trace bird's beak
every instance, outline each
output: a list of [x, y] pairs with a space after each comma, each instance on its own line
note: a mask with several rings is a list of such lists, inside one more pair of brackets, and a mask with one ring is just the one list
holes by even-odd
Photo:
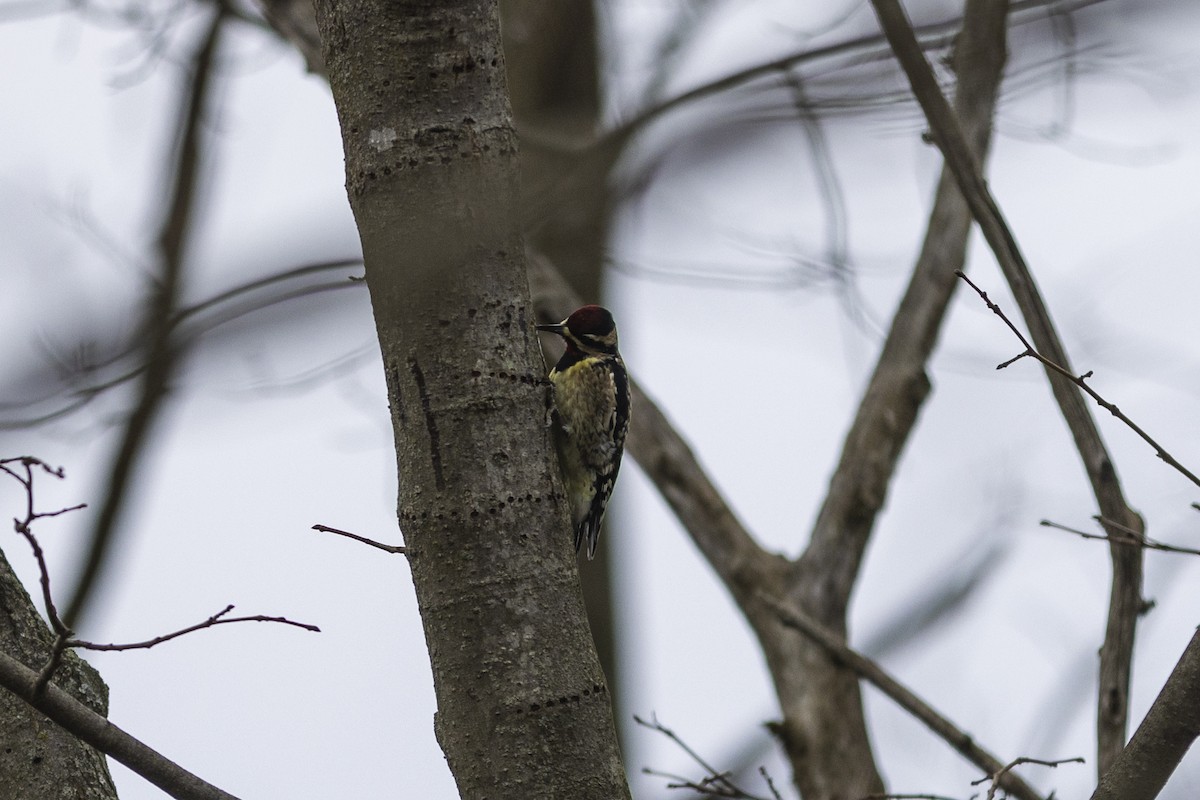
[[565, 322], [553, 324], [540, 324], [536, 326], [537, 330], [556, 334], [560, 336], [564, 336]]

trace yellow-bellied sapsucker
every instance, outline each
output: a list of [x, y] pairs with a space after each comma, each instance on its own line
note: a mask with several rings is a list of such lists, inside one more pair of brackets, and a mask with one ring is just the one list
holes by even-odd
[[593, 558], [604, 512], [618, 473], [629, 423], [630, 393], [626, 369], [618, 351], [617, 333], [611, 312], [599, 306], [587, 305], [577, 310], [561, 323], [537, 326], [539, 330], [555, 333], [564, 339], [567, 349], [548, 377], [553, 385], [555, 438], [575, 528], [575, 547], [577, 552], [586, 538], [588, 559]]

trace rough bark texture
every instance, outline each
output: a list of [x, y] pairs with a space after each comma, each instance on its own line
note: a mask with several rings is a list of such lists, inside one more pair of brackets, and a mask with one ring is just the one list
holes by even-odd
[[317, 9], [326, 66], [341, 122], [350, 201], [358, 224], [391, 402], [400, 480], [399, 514], [431, 659], [438, 709], [435, 729], [463, 798], [628, 798], [605, 683], [585, 620], [561, 487], [545, 420], [546, 380], [530, 309], [518, 210], [516, 143], [509, 112], [495, 3], [482, 0], [401, 3], [394, 0], [320, 0]]
[[[110, 800], [117, 797], [104, 755], [81, 741], [9, 691], [0, 691], [0, 797], [24, 800], [51, 798], [58, 800]], [[43, 666], [51, 649], [53, 637], [2, 553], [0, 553], [0, 650], [35, 671]], [[108, 690], [96, 671], [71, 652], [67, 652], [53, 682], [100, 715], [107, 714]]]

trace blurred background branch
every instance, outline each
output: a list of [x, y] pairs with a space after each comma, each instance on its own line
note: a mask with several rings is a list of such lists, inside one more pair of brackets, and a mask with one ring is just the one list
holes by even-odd
[[177, 142], [164, 185], [170, 188], [166, 212], [157, 239], [158, 269], [151, 282], [138, 335], [142, 368], [135, 404], [125, 422], [96, 520], [88, 540], [82, 570], [63, 612], [63, 619], [70, 628], [82, 626], [95, 587], [108, 562], [114, 539], [121, 529], [130, 487], [139, 468], [182, 354], [173, 324], [184, 288], [186, 269], [186, 249], [197, 203], [198, 179], [203, 166], [202, 122], [209, 106], [222, 29], [226, 22], [226, 8], [222, 0], [213, 9], [210, 22], [197, 47], [186, 78], [177, 124]]

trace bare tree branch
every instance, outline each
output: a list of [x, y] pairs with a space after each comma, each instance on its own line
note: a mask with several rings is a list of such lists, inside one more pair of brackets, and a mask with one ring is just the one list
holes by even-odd
[[[14, 528], [31, 545], [38, 563], [43, 598], [54, 637], [49, 656], [40, 670], [32, 670], [8, 653], [0, 651], [0, 685], [79, 739], [121, 762], [174, 797], [192, 800], [234, 800], [232, 796], [208, 784], [180, 767], [110, 723], [102, 716], [50, 681], [70, 647], [110, 650], [152, 646], [156, 641], [131, 645], [95, 645], [70, 639], [70, 631], [58, 616], [51, 594], [49, 577], [41, 547], [31, 528], [34, 521], [70, 511], [77, 507], [48, 512], [37, 511], [35, 499], [35, 475], [44, 473], [60, 479], [65, 476], [62, 468], [54, 468], [34, 456], [0, 459], [0, 471], [12, 477], [22, 485], [25, 497], [25, 517], [14, 519]], [[231, 610], [232, 606], [204, 623], [158, 639], [164, 641], [213, 624], [236, 621], [217, 618]], [[262, 617], [249, 619], [280, 621], [286, 620]], [[39, 628], [45, 633], [45, 626], [39, 623]]]
[[[846, 609], [864, 553], [903, 448], [912, 432], [930, 388], [926, 370], [954, 290], [953, 270], [962, 266], [971, 223], [970, 213], [948, 169], [943, 170], [922, 249], [850, 429], [805, 551], [790, 568], [784, 598], [832, 630], [844, 633]], [[875, 770], [865, 730], [857, 682], [829, 665], [818, 647], [803, 639], [779, 639], [774, 614], [760, 616], [756, 626], [769, 663], [786, 661], [792, 665], [777, 676], [777, 690], [785, 707], [785, 741], [795, 758], [808, 757], [847, 765], [857, 761], [857, 771]], [[997, 0], [977, 0], [966, 5], [954, 59], [959, 80], [955, 108], [970, 132], [972, 150], [984, 158], [990, 141], [991, 121], [1004, 64], [1007, 3]], [[801, 783], [801, 794], [827, 792], [815, 776], [807, 787]], [[880, 783], [856, 787], [861, 795], [882, 790]], [[828, 735], [831, 728], [843, 731], [838, 737]]]
[[[1084, 539], [1105, 541], [1123, 545], [1180, 554], [1200, 555], [1200, 550], [1175, 546], [1163, 543], [1141, 534], [1130, 532], [1123, 535], [1111, 533], [1093, 534], [1048, 520], [1042, 520], [1038, 523], [1044, 527], [1048, 527], [1077, 535]], [[1108, 522], [1107, 527], [1116, 527], [1115, 523]], [[1103, 519], [1097, 516], [1096, 520], [1104, 524]]]
[[[1024, 317], [1037, 350], [1070, 374], [1071, 366], [1032, 275], [979, 170], [978, 163], [919, 46], [905, 12], [897, 0], [872, 0], [874, 10], [929, 122], [932, 134], [998, 261]], [[1142, 550], [1110, 544], [1113, 571], [1106, 636], [1101, 648], [1097, 722], [1098, 770], [1102, 775], [1125, 743], [1132, 651], [1137, 618], [1141, 609]], [[1103, 517], [1143, 533], [1145, 524], [1126, 502], [1115, 468], [1088, 409], [1073, 383], [1047, 367], [1050, 385], [1073, 437]]]
[[300, 628], [313, 632], [320, 632], [320, 628], [315, 625], [295, 621], [282, 616], [253, 615], [234, 617], [225, 617], [236, 607], [231, 604], [205, 620], [170, 633], [161, 635], [141, 642], [116, 644], [101, 644], [75, 639], [68, 640], [67, 646], [97, 651], [123, 651], [139, 649], [147, 649], [191, 633], [218, 625], [246, 622], [266, 622], [282, 624]]
[[[65, 477], [63, 467], [53, 468], [40, 459], [30, 456], [0, 459], [0, 470], [17, 480], [23, 487], [26, 509], [24, 519], [13, 518], [14, 530], [25, 539], [30, 546], [39, 569], [39, 581], [47, 617], [56, 636], [63, 639], [71, 633], [59, 616], [52, 597], [49, 575], [44, 552], [30, 527], [37, 519], [54, 516], [85, 508], [85, 503], [51, 512], [38, 512], [35, 507], [34, 467], [39, 467], [41, 472], [60, 479]], [[20, 471], [15, 466], [19, 465]]]

